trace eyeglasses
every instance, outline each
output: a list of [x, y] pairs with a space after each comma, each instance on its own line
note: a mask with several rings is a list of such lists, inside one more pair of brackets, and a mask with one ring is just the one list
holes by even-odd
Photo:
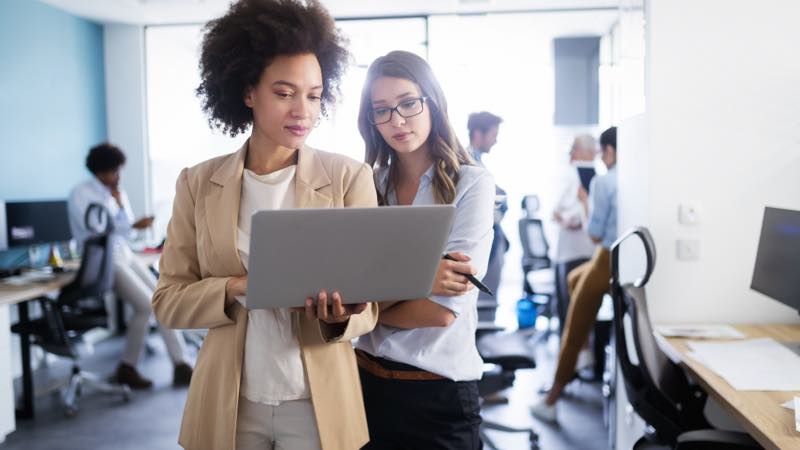
[[372, 109], [369, 113], [369, 120], [372, 124], [377, 125], [383, 124], [388, 122], [391, 120], [393, 112], [397, 112], [400, 117], [409, 118], [421, 114], [424, 109], [424, 104], [428, 97], [419, 97], [415, 98], [406, 99], [401, 102], [394, 108], [382, 107]]

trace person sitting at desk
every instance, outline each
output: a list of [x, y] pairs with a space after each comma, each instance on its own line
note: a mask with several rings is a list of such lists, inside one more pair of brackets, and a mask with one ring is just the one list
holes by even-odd
[[[132, 251], [127, 240], [135, 230], [143, 230], [152, 225], [153, 217], [147, 217], [134, 221], [130, 204], [126, 193], [120, 186], [120, 172], [126, 160], [124, 153], [114, 145], [104, 143], [91, 148], [86, 160], [86, 166], [93, 176], [74, 187], [70, 194], [68, 204], [71, 231], [80, 248], [85, 239], [102, 230], [90, 229], [91, 220], [85, 214], [90, 205], [99, 204], [105, 208], [112, 223], [112, 251], [114, 263], [114, 293], [134, 308], [134, 314], [127, 326], [126, 343], [122, 358], [114, 376], [116, 382], [127, 385], [134, 389], [144, 389], [152, 387], [152, 381], [142, 376], [136, 369], [149, 327], [149, 322], [152, 311], [151, 300], [157, 281], [149, 269]], [[186, 386], [190, 382], [192, 371], [185, 356], [185, 344], [181, 334], [158, 325], [171, 359], [174, 365], [173, 384], [177, 386]]]
[[590, 210], [589, 214], [588, 231], [591, 240], [598, 245], [591, 260], [571, 271], [568, 277], [569, 293], [571, 298], [563, 333], [560, 353], [552, 387], [545, 399], [531, 406], [531, 414], [544, 421], [553, 422], [557, 421], [556, 403], [568, 382], [574, 377], [578, 355], [583, 347], [594, 324], [604, 295], [609, 289], [609, 280], [611, 276], [610, 255], [609, 249], [617, 237], [617, 212], [616, 127], [612, 127], [601, 133], [600, 140], [603, 163], [608, 167], [608, 173], [595, 177], [590, 184], [589, 200]]

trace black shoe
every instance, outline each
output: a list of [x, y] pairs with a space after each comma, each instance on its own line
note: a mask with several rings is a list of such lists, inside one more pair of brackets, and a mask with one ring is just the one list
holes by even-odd
[[193, 371], [192, 367], [185, 363], [181, 363], [174, 366], [173, 386], [179, 387], [180, 386], [189, 386]]
[[152, 381], [140, 375], [136, 368], [125, 363], [120, 363], [115, 374], [112, 378], [116, 383], [129, 386], [130, 388], [135, 390], [148, 389], [152, 388], [153, 384]]

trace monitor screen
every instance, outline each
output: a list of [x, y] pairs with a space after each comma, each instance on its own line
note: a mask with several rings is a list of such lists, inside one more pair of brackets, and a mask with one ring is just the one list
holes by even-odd
[[800, 211], [772, 208], [767, 207], [765, 211], [755, 265], [751, 288], [791, 307], [800, 311]]
[[69, 241], [72, 237], [69, 222], [67, 202], [63, 200], [55, 201], [5, 202], [5, 234], [7, 247], [17, 247], [56, 242]]

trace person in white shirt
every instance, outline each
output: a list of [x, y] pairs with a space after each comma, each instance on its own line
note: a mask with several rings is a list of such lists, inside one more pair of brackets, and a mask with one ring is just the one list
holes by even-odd
[[562, 171], [556, 205], [553, 211], [553, 220], [558, 224], [558, 233], [552, 260], [555, 268], [556, 294], [559, 320], [563, 328], [569, 303], [569, 295], [567, 287], [567, 277], [570, 271], [589, 260], [594, 252], [596, 246], [591, 240], [585, 228], [587, 221], [587, 192], [579, 175], [579, 170], [588, 171], [590, 175], [594, 173], [594, 161], [598, 153], [596, 140], [590, 134], [582, 134], [575, 137], [569, 153], [569, 166]]
[[[111, 245], [114, 264], [114, 293], [133, 308], [134, 315], [127, 325], [126, 343], [122, 358], [114, 376], [116, 382], [127, 385], [134, 389], [144, 389], [152, 387], [152, 381], [142, 376], [136, 367], [144, 345], [152, 312], [151, 299], [157, 280], [146, 265], [132, 252], [127, 241], [136, 230], [143, 230], [151, 226], [154, 217], [145, 217], [135, 221], [127, 195], [120, 185], [120, 172], [126, 160], [124, 153], [118, 147], [105, 143], [92, 147], [86, 159], [86, 166], [93, 176], [74, 187], [70, 194], [68, 204], [71, 231], [79, 246], [91, 235], [108, 230], [112, 233]], [[185, 344], [179, 332], [158, 326], [174, 366], [173, 384], [177, 386], [188, 386], [193, 371], [185, 356]], [[86, 215], [87, 209], [94, 204], [101, 206], [108, 214], [109, 228], [94, 214]]]
[[362, 450], [400, 449], [481, 449], [479, 401], [477, 382], [482, 376], [483, 364], [475, 343], [478, 293], [462, 274], [484, 275], [487, 267], [491, 245], [495, 191], [494, 179], [488, 171], [476, 165], [458, 141], [447, 116], [447, 104], [441, 88], [425, 60], [409, 52], [395, 51], [377, 59], [369, 68], [362, 96], [358, 122], [359, 130], [366, 145], [367, 163], [374, 166], [379, 199], [382, 205], [417, 205], [452, 204], [457, 208], [445, 251], [458, 260], [441, 262], [429, 297], [381, 303], [377, 328], [358, 339], [357, 354], [371, 442]]

